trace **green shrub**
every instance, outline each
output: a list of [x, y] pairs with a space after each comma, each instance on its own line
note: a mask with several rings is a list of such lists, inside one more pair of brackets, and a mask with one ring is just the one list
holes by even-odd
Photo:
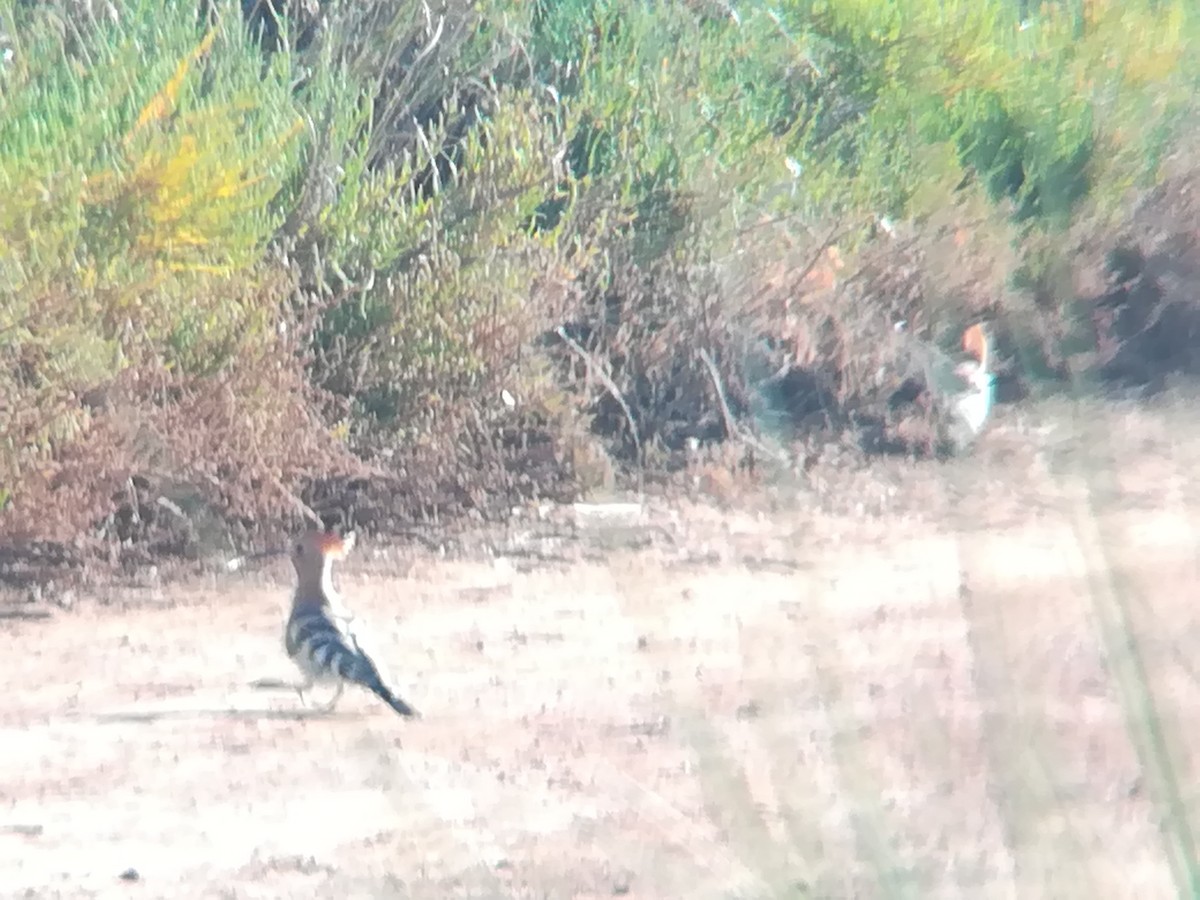
[[[498, 89], [480, 114], [481, 121], [462, 142], [457, 162], [435, 189], [422, 191], [420, 172], [437, 166], [437, 159], [425, 154], [371, 168], [361, 156], [353, 162], [339, 199], [323, 214], [324, 257], [368, 284], [328, 312], [316, 337], [324, 375], [337, 391], [353, 398], [361, 427], [414, 437], [442, 407], [478, 391], [491, 375], [502, 374], [534, 336], [530, 327], [548, 327], [544, 317], [530, 307], [532, 285], [569, 263], [570, 251], [558, 250], [558, 231], [532, 228], [537, 209], [562, 178], [554, 163], [561, 137], [555, 122], [545, 120], [524, 93]], [[431, 148], [445, 146], [444, 127], [430, 126], [422, 144]]]
[[[64, 2], [0, 7], [12, 54], [0, 80], [0, 392], [17, 399], [0, 411], [0, 491], [19, 502], [21, 480], [94, 427], [81, 397], [130, 370], [177, 379], [219, 379], [280, 353], [279, 366], [305, 365], [327, 427], [361, 454], [412, 447], [488, 444], [501, 390], [515, 391], [546, 428], [574, 417], [609, 435], [635, 435], [675, 448], [688, 436], [719, 436], [756, 405], [762, 379], [803, 367], [843, 405], [856, 402], [876, 362], [863, 344], [896, 313], [920, 314], [935, 331], [1005, 294], [1013, 273], [1035, 286], [1063, 267], [1048, 236], [1082, 215], [1120, 220], [1131, 189], [1152, 181], [1195, 107], [1197, 15], [1183, 2], [1045, 4], [1020, 28], [1011, 0], [792, 0], [778, 4], [656, 4], [634, 0], [429, 5], [418, 0], [324, 4], [318, 17], [301, 4], [249, 34], [235, 2], [206, 4], [203, 16], [133, 0], [95, 16]], [[880, 234], [902, 221], [923, 240], [892, 268], [918, 274], [891, 279]], [[950, 240], [951, 258], [930, 263]]]
[[128, 366], [209, 376], [230, 365], [244, 347], [271, 343], [275, 310], [262, 254], [282, 218], [278, 200], [299, 156], [303, 127], [286, 59], [265, 68], [242, 31], [236, 5], [228, 4], [213, 29], [204, 34], [193, 17], [163, 14], [158, 4], [130, 3], [116, 17], [101, 16], [68, 33], [63, 27], [63, 11], [48, 5], [7, 9], [4, 26], [13, 39], [13, 59], [0, 84], [0, 188], [6, 196], [0, 219], [0, 388], [12, 401], [0, 415], [6, 445], [0, 449], [0, 482], [16, 497], [24, 471], [85, 434], [91, 418], [79, 397], [108, 383]]

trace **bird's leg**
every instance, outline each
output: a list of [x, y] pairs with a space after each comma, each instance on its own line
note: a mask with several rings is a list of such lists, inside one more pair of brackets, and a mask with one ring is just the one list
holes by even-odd
[[336, 706], [344, 690], [344, 682], [339, 679], [336, 684], [336, 690], [332, 698], [324, 705], [319, 708], [320, 713], [331, 713]]
[[310, 675], [306, 675], [303, 683], [294, 685], [296, 691], [302, 704], [307, 708], [309, 705], [305, 695], [314, 686], [314, 678]]

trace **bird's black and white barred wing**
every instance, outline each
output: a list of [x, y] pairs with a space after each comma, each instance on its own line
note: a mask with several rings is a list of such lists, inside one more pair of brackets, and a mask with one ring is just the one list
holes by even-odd
[[417, 713], [404, 701], [393, 693], [367, 647], [363, 645], [364, 629], [355, 619], [347, 617], [334, 618], [321, 610], [308, 613], [294, 614], [289, 624], [287, 634], [288, 651], [301, 667], [317, 678], [335, 678], [359, 684], [377, 695], [401, 715], [413, 717]]

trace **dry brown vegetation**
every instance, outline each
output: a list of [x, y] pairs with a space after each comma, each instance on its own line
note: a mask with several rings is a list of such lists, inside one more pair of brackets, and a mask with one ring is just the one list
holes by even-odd
[[[860, 468], [882, 453], [920, 458], [923, 444], [905, 442], [911, 373], [899, 368], [889, 322], [905, 317], [917, 325], [949, 295], [970, 315], [991, 317], [1000, 327], [1000, 407], [1021, 410], [1034, 394], [1149, 398], [1196, 375], [1197, 259], [1191, 172], [1181, 171], [1142, 199], [1120, 231], [1098, 235], [1081, 225], [1071, 233], [1070, 302], [1003, 291], [1003, 271], [979, 260], [979, 248], [952, 216], [926, 234], [885, 241], [846, 264], [835, 252], [770, 246], [739, 275], [700, 291], [682, 273], [641, 271], [612, 288], [641, 309], [679, 300], [656, 327], [642, 319], [612, 335], [590, 335], [589, 347], [612, 345], [602, 354], [561, 342], [549, 352], [592, 415], [509, 408], [498, 398], [465, 406], [412, 445], [355, 455], [325, 424], [344, 418], [345, 402], [312, 387], [303, 372], [302, 334], [213, 378], [129, 370], [101, 389], [75, 399], [87, 412], [86, 434], [26, 477], [23, 498], [5, 517], [4, 578], [17, 587], [50, 577], [70, 585], [86, 565], [139, 565], [229, 555], [239, 548], [271, 545], [315, 511], [326, 523], [385, 535], [461, 528], [474, 520], [503, 518], [514, 505], [629, 489], [649, 475], [652, 492], [676, 493], [698, 478], [716, 496], [769, 479], [782, 468], [814, 485], [841, 467]], [[677, 355], [689, 334], [707, 335], [702, 346], [726, 348], [714, 367]], [[729, 305], [726, 292], [748, 298], [742, 306], [754, 322], [709, 320]], [[634, 409], [642, 452], [639, 460], [626, 410]], [[764, 352], [763, 329], [775, 334]], [[623, 367], [605, 365], [615, 352]]]
[[[10, 201], [0, 219], [0, 579], [16, 587], [77, 581], [88, 565], [135, 571], [270, 545], [312, 517], [386, 536], [504, 518], [515, 504], [644, 486], [669, 493], [695, 477], [715, 494], [789, 470], [811, 481], [882, 455], [929, 455], [921, 387], [898, 362], [893, 322], [944, 346], [972, 318], [995, 319], [1001, 340], [1003, 401], [1128, 387], [1150, 394], [1195, 369], [1195, 176], [1183, 114], [1194, 96], [1185, 28], [1153, 4], [1095, 4], [1073, 25], [1047, 5], [1036, 29], [1011, 44], [1011, 8], [998, 2], [956, 11], [915, 0], [908, 12], [927, 40], [889, 43], [897, 13], [881, 7], [860, 17], [788, 7], [781, 18], [694, 5], [655, 9], [626, 3], [456, 7], [391, 0], [375, 7], [295, 4], [245, 5], [204, 4], [200, 19], [155, 16], [117, 3], [106, 16], [74, 2], [16, 6], [4, 15], [6, 141], [14, 150], [0, 170]], [[1061, 84], [1037, 59], [1062, 58]], [[1153, 63], [1138, 51], [1138, 39], [1154, 42]]]

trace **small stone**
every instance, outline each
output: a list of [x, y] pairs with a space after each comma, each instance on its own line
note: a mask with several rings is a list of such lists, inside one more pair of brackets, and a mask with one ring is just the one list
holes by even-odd
[[758, 718], [761, 711], [759, 704], [753, 700], [739, 706], [735, 712], [736, 719], [740, 721], [744, 721]]
[[119, 878], [124, 881], [135, 882], [140, 880], [140, 873], [134, 868], [130, 867], [120, 873]]

